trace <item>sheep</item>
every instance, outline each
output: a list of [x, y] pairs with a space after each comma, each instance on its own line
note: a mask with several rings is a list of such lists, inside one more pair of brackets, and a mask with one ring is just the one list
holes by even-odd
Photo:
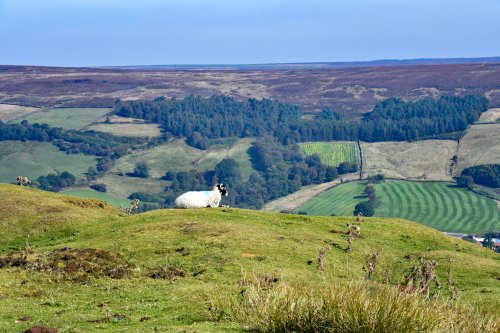
[[212, 191], [193, 191], [187, 192], [181, 195], [175, 199], [175, 208], [201, 208], [210, 207], [214, 208], [219, 207], [222, 196], [227, 196], [228, 194], [225, 186], [223, 183], [215, 184]]
[[27, 177], [19, 176], [17, 178], [17, 184], [21, 186], [23, 186], [27, 185], [27, 186], [31, 185], [31, 182]]

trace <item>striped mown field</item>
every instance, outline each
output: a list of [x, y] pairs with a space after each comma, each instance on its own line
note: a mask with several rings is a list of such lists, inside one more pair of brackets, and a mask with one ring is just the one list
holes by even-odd
[[[442, 231], [453, 232], [475, 233], [500, 230], [500, 213], [496, 202], [489, 198], [461, 188], [456, 187], [448, 183], [436, 182], [387, 181], [374, 186], [380, 203], [375, 210], [375, 216], [405, 218], [431, 227]], [[367, 200], [363, 197], [363, 191], [365, 187], [365, 183], [356, 182], [343, 184], [333, 188], [312, 199], [299, 209], [311, 215], [351, 215], [355, 205], [359, 202]]]
[[336, 186], [326, 191], [309, 201], [300, 208], [300, 211], [306, 212], [309, 215], [324, 215], [347, 216], [353, 215], [353, 211], [356, 204], [366, 200], [363, 194], [365, 183], [357, 182], [350, 182]]
[[422, 182], [391, 181], [376, 185], [376, 192], [380, 202], [376, 210], [376, 216], [387, 217], [399, 217], [418, 222], [442, 231], [473, 233], [500, 230], [500, 218], [498, 206], [495, 201], [462, 188], [458, 188], [448, 183], [434, 182], [430, 183]]
[[352, 142], [309, 142], [307, 143], [301, 143], [299, 144], [303, 153], [307, 156], [315, 154], [319, 155], [322, 162], [329, 165], [336, 166], [343, 162], [349, 162], [353, 164], [359, 164], [358, 150], [356, 143]]

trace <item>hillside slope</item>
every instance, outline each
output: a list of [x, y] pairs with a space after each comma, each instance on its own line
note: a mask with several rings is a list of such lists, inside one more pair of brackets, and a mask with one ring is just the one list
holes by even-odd
[[[113, 207], [96, 200], [76, 198], [32, 189], [0, 184], [0, 228], [1, 232], [0, 263], [5, 263], [9, 251], [30, 248], [26, 260], [32, 264], [0, 268], [0, 331], [20, 331], [36, 324], [59, 328], [62, 332], [104, 331], [108, 332], [141, 330], [180, 331], [187, 329], [200, 331], [238, 331], [243, 328], [231, 322], [215, 322], [207, 313], [213, 293], [238, 285], [244, 273], [272, 277], [313, 286], [335, 281], [363, 280], [366, 255], [381, 250], [374, 281], [381, 281], [383, 270], [388, 272], [391, 284], [399, 284], [420, 256], [438, 261], [437, 272], [442, 282], [446, 281], [445, 272], [450, 266], [454, 282], [460, 290], [461, 301], [488, 305], [491, 311], [498, 309], [500, 291], [499, 280], [500, 256], [475, 245], [449, 237], [429, 228], [400, 219], [366, 218], [362, 226], [362, 235], [354, 240], [354, 252], [346, 253], [346, 236], [330, 230], [344, 231], [353, 218], [345, 217], [315, 217], [281, 214], [229, 208], [192, 210], [159, 210], [132, 216], [121, 216]], [[318, 251], [328, 245], [332, 247], [325, 257], [325, 268], [322, 273], [316, 266]], [[83, 262], [86, 255], [93, 257], [91, 263]]]

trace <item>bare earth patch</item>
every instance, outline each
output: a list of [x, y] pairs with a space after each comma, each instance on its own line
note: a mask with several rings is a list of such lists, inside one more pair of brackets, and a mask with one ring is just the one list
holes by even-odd
[[308, 201], [322, 192], [341, 183], [341, 181], [350, 181], [359, 179], [359, 173], [352, 173], [350, 174], [345, 174], [334, 180], [333, 181], [317, 185], [312, 185], [306, 186], [295, 192], [289, 195], [270, 202], [263, 206], [262, 210], [270, 212], [297, 212], [300, 207]]
[[393, 142], [361, 143], [363, 158], [363, 170], [366, 177], [380, 173], [384, 174], [387, 178], [394, 178], [428, 180], [435, 180], [448, 181], [453, 179], [450, 174], [451, 158], [455, 154], [457, 147], [457, 142], [450, 140], [424, 140], [426, 141], [408, 142]]
[[462, 139], [460, 143], [460, 147], [458, 155], [458, 166], [456, 172], [457, 176], [465, 168], [475, 165], [484, 164], [500, 163], [500, 124], [483, 124], [479, 125], [471, 125]]
[[0, 104], [0, 120], [4, 122], [5, 122], [24, 116], [24, 115], [38, 111], [40, 108], [22, 106], [18, 105], [2, 104]]

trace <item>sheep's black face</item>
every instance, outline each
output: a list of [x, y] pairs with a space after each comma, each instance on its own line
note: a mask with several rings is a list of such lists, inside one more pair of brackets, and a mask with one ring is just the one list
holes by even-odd
[[222, 183], [218, 184], [217, 183], [217, 187], [222, 196], [226, 196], [228, 195], [225, 185]]

